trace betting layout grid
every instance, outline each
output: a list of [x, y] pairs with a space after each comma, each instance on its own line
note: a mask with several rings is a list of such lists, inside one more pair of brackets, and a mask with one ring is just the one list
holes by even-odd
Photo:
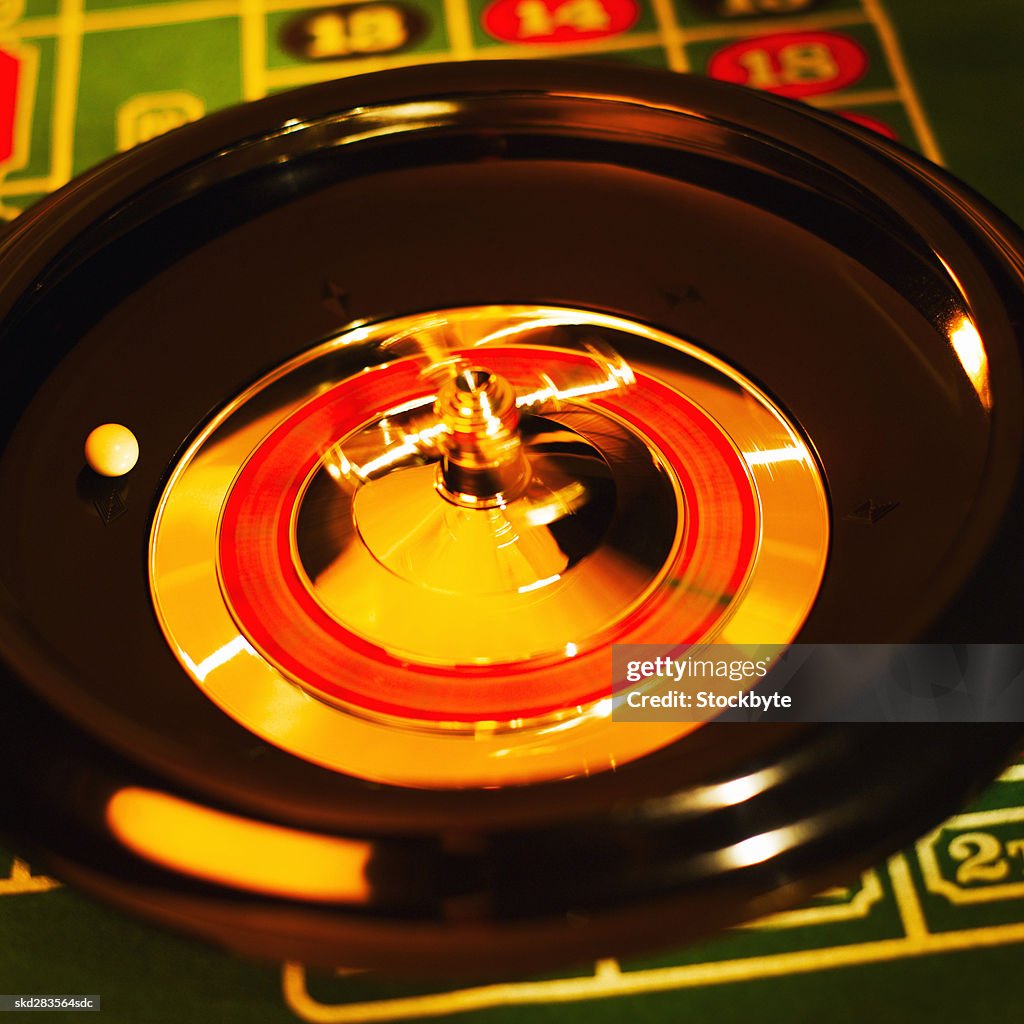
[[606, 1000], [762, 979], [795, 978], [841, 967], [866, 966], [1024, 942], [1024, 759], [1009, 769], [975, 804], [850, 885], [829, 890], [802, 907], [762, 919], [700, 946], [634, 962], [598, 961], [587, 974], [568, 974], [533, 982], [450, 989], [398, 996], [344, 972], [334, 978], [308, 972], [298, 963], [282, 966], [282, 990], [286, 1003], [297, 1016], [312, 1021], [352, 1022], [410, 1019], [503, 1006]]
[[[1024, 763], [1011, 767], [976, 803], [882, 865], [868, 871], [851, 885], [827, 891], [806, 905], [745, 926], [701, 946], [635, 962], [599, 961], [591, 970], [531, 981], [451, 989], [442, 985], [396, 992], [390, 982], [345, 971], [333, 975], [308, 972], [299, 964], [283, 964], [278, 982], [287, 1012], [304, 1019], [344, 1022], [417, 1019], [491, 1007], [610, 1000], [753, 980], [810, 976], [832, 969], [914, 960], [1024, 942]], [[92, 912], [84, 901], [19, 859], [0, 853], [0, 935], [9, 930], [11, 919], [47, 921]], [[158, 936], [131, 923], [117, 921], [113, 941], [126, 951], [154, 944]], [[187, 1001], [190, 986], [209, 985], [209, 977], [197, 982], [183, 976], [177, 995]], [[38, 940], [59, 952], [64, 937], [39, 933]], [[0, 964], [0, 988], [16, 979]], [[212, 966], [229, 975], [227, 958], [214, 958]]]
[[618, 59], [678, 71], [692, 71], [770, 91], [836, 112], [912, 147], [939, 163], [942, 156], [916, 93], [893, 26], [881, 0], [350, 0], [166, 0], [141, 4], [127, 0], [0, 0], [0, 213], [9, 217], [102, 159], [213, 110], [304, 84], [401, 65], [478, 58]]

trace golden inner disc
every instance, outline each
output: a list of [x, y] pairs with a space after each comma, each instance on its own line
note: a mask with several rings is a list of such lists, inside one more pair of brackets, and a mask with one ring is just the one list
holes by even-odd
[[[577, 410], [560, 414], [577, 429], [550, 417], [528, 416], [522, 426], [527, 479], [513, 496], [475, 506], [449, 500], [436, 464], [412, 465], [359, 485], [337, 472], [339, 455], [379, 452], [381, 429], [377, 423], [342, 441], [318, 464], [300, 500], [293, 525], [295, 550], [306, 584], [321, 606], [337, 621], [395, 658], [451, 668], [563, 656], [568, 642], [579, 653], [603, 641], [615, 624], [630, 614], [660, 582], [682, 537], [681, 498], [672, 474], [662, 461], [612, 417]], [[608, 458], [580, 430], [598, 433], [609, 452]]]
[[[735, 370], [678, 338], [617, 317], [570, 309], [502, 305], [432, 312], [350, 330], [281, 366], [227, 405], [193, 442], [172, 474], [154, 521], [150, 549], [151, 593], [165, 635], [185, 670], [213, 701], [254, 733], [299, 756], [339, 771], [394, 784], [439, 788], [517, 784], [603, 771], [666, 745], [695, 727], [687, 723], [618, 723], [610, 721], [611, 642], [788, 644], [801, 627], [819, 587], [829, 541], [824, 483], [805, 441], [767, 397]], [[466, 367], [507, 380], [517, 397], [514, 415], [504, 393], [492, 436], [459, 437], [434, 403]]]

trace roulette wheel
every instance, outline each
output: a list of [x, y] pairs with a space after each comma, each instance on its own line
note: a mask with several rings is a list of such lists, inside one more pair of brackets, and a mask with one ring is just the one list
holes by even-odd
[[1018, 723], [617, 722], [613, 710], [613, 646], [965, 643], [1019, 638], [1022, 602], [1005, 567], [1021, 562], [1021, 262], [1017, 232], [977, 196], [923, 160], [855, 125], [721, 83], [585, 65], [504, 62], [407, 69], [287, 93], [201, 121], [103, 165], [20, 217], [0, 241], [4, 421], [0, 647], [4, 661], [2, 738], [13, 766], [2, 831], [57, 875], [126, 909], [254, 955], [432, 973], [518, 971], [682, 940], [788, 904], [844, 878], [948, 814], [1010, 755], [1022, 732]]

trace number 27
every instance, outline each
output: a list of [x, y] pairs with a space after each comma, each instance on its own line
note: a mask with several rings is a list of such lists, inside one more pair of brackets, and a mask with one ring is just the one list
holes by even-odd
[[961, 863], [956, 872], [956, 883], [963, 885], [975, 882], [999, 882], [1007, 879], [1011, 869], [1010, 858], [1019, 857], [1024, 863], [1024, 839], [1009, 840], [1005, 845], [995, 836], [982, 832], [971, 832], [956, 836], [948, 846], [950, 856]]

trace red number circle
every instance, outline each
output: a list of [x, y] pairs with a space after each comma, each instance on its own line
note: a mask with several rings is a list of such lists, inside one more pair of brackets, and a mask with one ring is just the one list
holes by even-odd
[[511, 43], [548, 43], [573, 42], [603, 38], [626, 31], [634, 25], [639, 15], [637, 0], [496, 0], [484, 11], [483, 22], [485, 30], [496, 39]]
[[772, 34], [744, 40], [725, 47], [712, 56], [707, 72], [713, 78], [757, 88], [788, 97], [799, 98], [838, 90], [850, 86], [861, 78], [867, 69], [868, 59], [866, 52], [856, 41], [845, 35], [820, 32], [797, 32]]

